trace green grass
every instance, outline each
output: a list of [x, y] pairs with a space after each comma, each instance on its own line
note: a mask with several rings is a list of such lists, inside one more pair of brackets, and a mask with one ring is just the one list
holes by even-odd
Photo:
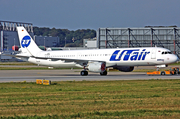
[[115, 118], [180, 118], [180, 79], [174, 80], [159, 80], [151, 79], [153, 80], [119, 81], [72, 81], [52, 82], [51, 86], [38, 85], [33, 82], [29, 83], [25, 81], [24, 82], [20, 82], [0, 83], [0, 117], [3, 118], [19, 118], [17, 119], [26, 118], [41, 118], [45, 119], [54, 118]]

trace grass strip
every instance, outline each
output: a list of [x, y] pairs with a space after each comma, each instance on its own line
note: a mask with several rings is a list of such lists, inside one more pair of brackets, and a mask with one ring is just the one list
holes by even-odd
[[180, 87], [180, 79], [174, 80], [157, 80], [152, 80], [113, 81], [70, 81], [52, 82], [51, 86], [38, 85], [33, 82], [20, 82], [0, 83], [0, 118], [23, 118], [40, 118], [44, 119], [49, 118], [173, 118], [180, 118], [180, 93], [179, 95]]
[[162, 117], [160, 118], [168, 117], [172, 117], [172, 114], [176, 115], [176, 117], [180, 117], [180, 115], [178, 115], [180, 112], [180, 110], [153, 110], [139, 109], [141, 110], [131, 111], [121, 111], [123, 112], [117, 111], [112, 112], [102, 111], [104, 112], [97, 111], [85, 113], [80, 113], [69, 115], [54, 115], [38, 116], [37, 115], [31, 116], [18, 116], [14, 115], [16, 116], [5, 117], [1, 117], [1, 118], [6, 119], [25, 119], [29, 118], [42, 119], [48, 119], [53, 118], [51, 119], [68, 118], [138, 118], [136, 117], [142, 118], [146, 115], [150, 115], [147, 117]]

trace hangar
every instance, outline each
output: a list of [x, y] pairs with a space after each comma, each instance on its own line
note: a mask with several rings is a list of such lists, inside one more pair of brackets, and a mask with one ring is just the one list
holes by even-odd
[[16, 31], [16, 27], [19, 26], [24, 26], [30, 34], [32, 37], [33, 33], [32, 35], [33, 31], [33, 25], [30, 23], [14, 22], [4, 21], [0, 21], [0, 33], [1, 31], [0, 38], [1, 43], [0, 41], [1, 52], [2, 51], [8, 51], [12, 49], [12, 46], [17, 45], [19, 46], [19, 41], [18, 36]]
[[170, 49], [172, 52], [173, 53], [178, 55], [179, 58], [180, 56], [180, 27], [174, 26], [145, 26], [147, 27], [137, 28], [99, 28], [97, 32], [98, 46], [100, 49], [103, 48], [115, 48], [120, 47], [118, 48], [133, 47], [153, 47], [157, 46], [158, 47], [162, 47]]

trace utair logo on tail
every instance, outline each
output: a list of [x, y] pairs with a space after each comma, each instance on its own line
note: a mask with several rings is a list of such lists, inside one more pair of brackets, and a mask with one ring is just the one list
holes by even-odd
[[[110, 61], [121, 61], [119, 60], [128, 61], [130, 58], [131, 61], [140, 60], [145, 60], [146, 56], [146, 55], [150, 53], [148, 50], [148, 52], [144, 51], [147, 49], [143, 49], [142, 52], [139, 52], [140, 49], [136, 49], [132, 50], [123, 50], [119, 55], [120, 50], [116, 50], [112, 55], [110, 59]], [[118, 56], [120, 57], [117, 57]]]
[[29, 46], [31, 41], [31, 40], [30, 36], [24, 36], [21, 42], [22, 47], [24, 48]]

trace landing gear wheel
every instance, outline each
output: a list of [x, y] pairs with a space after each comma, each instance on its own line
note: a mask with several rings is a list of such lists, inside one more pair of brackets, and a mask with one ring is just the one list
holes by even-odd
[[100, 75], [103, 76], [107, 75], [107, 71], [105, 70], [104, 72], [100, 72]]
[[88, 72], [86, 71], [82, 71], [80, 72], [81, 76], [87, 76], [88, 74]]

